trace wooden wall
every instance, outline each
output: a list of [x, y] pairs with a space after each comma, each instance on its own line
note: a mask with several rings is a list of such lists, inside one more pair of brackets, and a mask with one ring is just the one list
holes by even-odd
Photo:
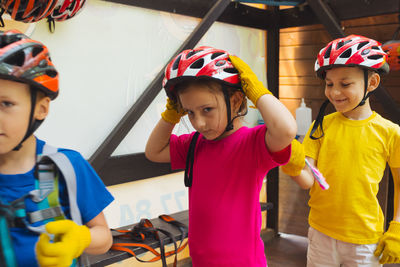
[[[291, 28], [281, 30], [280, 39], [280, 99], [289, 109], [294, 116], [296, 108], [300, 105], [301, 98], [305, 98], [306, 105], [312, 108], [313, 119], [315, 119], [320, 106], [325, 99], [323, 86], [323, 82], [316, 77], [314, 71], [314, 65], [317, 53], [332, 39], [322, 25], [313, 25], [310, 26]], [[307, 218], [309, 209], [307, 204], [308, 198], [308, 192], [301, 189], [286, 175], [280, 171], [280, 185], [279, 198], [280, 204], [279, 217], [280, 215], [279, 228], [280, 232], [297, 234], [306, 236], [307, 232], [308, 226]], [[377, 40], [383, 43], [391, 39], [394, 32], [398, 26], [398, 14], [364, 18], [355, 20], [343, 21], [342, 24], [346, 34], [354, 34], [363, 35]], [[383, 84], [390, 94], [399, 105], [400, 101], [400, 71], [392, 72], [383, 80]], [[372, 108], [385, 117], [386, 116], [381, 103], [378, 103], [372, 96], [371, 101]], [[383, 182], [379, 196], [381, 203], [385, 203], [384, 201], [386, 192], [387, 176]], [[330, 111], [334, 111], [331, 106]]]

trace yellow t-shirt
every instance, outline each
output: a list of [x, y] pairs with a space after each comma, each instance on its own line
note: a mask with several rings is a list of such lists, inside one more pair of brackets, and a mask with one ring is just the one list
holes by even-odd
[[303, 142], [306, 155], [316, 160], [318, 168], [325, 177], [330, 186], [329, 190], [322, 190], [316, 182], [310, 190], [310, 197], [309, 204], [310, 208], [309, 221], [310, 226], [335, 239], [356, 244], [370, 244], [378, 242], [383, 232], [384, 217], [376, 196], [387, 162], [391, 168], [400, 168], [400, 126], [383, 118], [375, 112], [368, 118], [364, 120], [350, 120], [338, 112], [325, 116], [323, 123], [324, 136], [317, 140], [310, 139], [308, 132]]

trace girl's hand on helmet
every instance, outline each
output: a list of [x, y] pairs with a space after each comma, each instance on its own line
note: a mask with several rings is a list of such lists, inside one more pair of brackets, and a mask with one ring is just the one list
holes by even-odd
[[167, 100], [166, 109], [161, 115], [164, 120], [172, 124], [176, 124], [180, 122], [181, 117], [187, 114], [185, 111], [179, 108], [177, 103], [171, 99], [169, 97]]
[[247, 97], [252, 101], [255, 106], [258, 99], [263, 95], [268, 94], [272, 94], [262, 83], [257, 77], [248, 65], [242, 60], [239, 57], [230, 55], [229, 57], [232, 63], [239, 73], [242, 86], [242, 88]]
[[295, 139], [294, 139], [291, 144], [291, 156], [289, 162], [281, 167], [282, 171], [287, 174], [291, 176], [296, 176], [300, 175], [300, 174], [303, 169], [305, 165], [305, 154], [303, 145]]
[[[91, 243], [91, 234], [89, 228], [84, 225], [79, 225], [70, 220], [61, 220], [50, 222], [45, 226], [47, 232], [40, 235], [39, 240], [36, 245], [36, 255], [38, 262], [41, 267], [47, 266], [66, 267], [71, 266], [74, 259], [79, 257], [83, 252]], [[56, 241], [53, 243], [47, 233], [51, 234], [55, 235]]]

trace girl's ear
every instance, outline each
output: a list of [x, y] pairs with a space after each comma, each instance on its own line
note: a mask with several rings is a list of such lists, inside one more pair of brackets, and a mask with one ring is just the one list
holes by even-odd
[[46, 96], [42, 97], [38, 96], [39, 98], [37, 102], [36, 103], [34, 118], [37, 120], [44, 120], [48, 114], [50, 105], [50, 98]]
[[369, 84], [367, 90], [369, 92], [373, 91], [379, 86], [380, 82], [380, 75], [378, 73], [374, 72], [370, 75], [370, 76], [368, 80], [369, 80]]
[[239, 91], [235, 91], [233, 95], [231, 97], [231, 105], [233, 114], [235, 114], [236, 115], [240, 110], [241, 105], [244, 100], [244, 95], [243, 93]]

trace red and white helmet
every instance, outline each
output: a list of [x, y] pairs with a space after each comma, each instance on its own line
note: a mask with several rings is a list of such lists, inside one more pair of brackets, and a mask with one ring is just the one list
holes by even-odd
[[56, 5], [58, 0], [1, 0], [0, 4], [2, 9], [8, 14], [15, 20], [20, 21], [27, 23], [36, 22], [46, 17], [52, 13]]
[[388, 58], [386, 53], [382, 49], [380, 43], [372, 39], [356, 35], [351, 35], [346, 37], [337, 39], [332, 41], [319, 52], [315, 65], [315, 70], [320, 78], [325, 78], [325, 70], [329, 69], [336, 66], [357, 66], [383, 73], [389, 73], [389, 66], [387, 62]]
[[168, 96], [173, 95], [174, 85], [182, 81], [186, 80], [202, 78], [210, 78], [234, 87], [240, 88], [240, 80], [238, 72], [229, 59], [229, 54], [227, 51], [206, 46], [202, 46], [191, 50], [185, 50], [175, 57], [167, 66], [165, 70], [165, 76], [163, 80], [163, 88], [165, 89]]
[[63, 21], [70, 18], [74, 17], [81, 9], [85, 3], [87, 1], [85, 0], [59, 0], [53, 11], [50, 15], [49, 17], [55, 20], [56, 21]]

